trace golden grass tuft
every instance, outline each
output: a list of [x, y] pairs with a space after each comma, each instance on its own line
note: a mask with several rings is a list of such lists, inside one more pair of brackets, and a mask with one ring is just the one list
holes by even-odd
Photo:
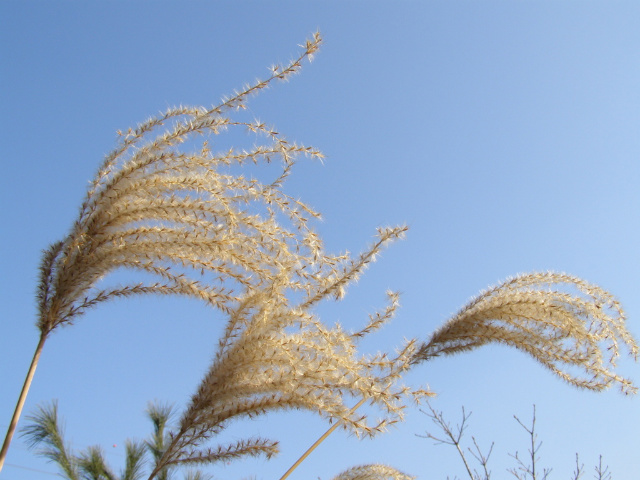
[[625, 325], [625, 315], [618, 301], [609, 293], [576, 277], [550, 272], [519, 275], [482, 293], [433, 333], [429, 341], [422, 344], [414, 362], [419, 363], [441, 355], [448, 355], [470, 350], [491, 342], [506, 344], [526, 352], [565, 381], [577, 387], [600, 391], [616, 383], [624, 393], [635, 393], [637, 389], [632, 383], [614, 372], [621, 348], [625, 349], [637, 360], [638, 347]]
[[353, 467], [345, 471], [332, 479], [334, 480], [412, 480], [417, 477], [408, 475], [390, 466], [379, 464], [368, 464], [370, 465], [365, 465]]

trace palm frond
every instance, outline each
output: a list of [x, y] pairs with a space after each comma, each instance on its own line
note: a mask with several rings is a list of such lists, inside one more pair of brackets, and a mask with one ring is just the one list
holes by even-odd
[[[174, 464], [185, 459], [196, 459], [200, 462], [218, 459], [219, 449], [208, 450], [201, 454], [184, 456], [184, 452], [202, 451], [200, 447], [223, 430], [230, 420], [290, 409], [303, 409], [318, 414], [332, 422], [338, 422], [357, 435], [374, 435], [402, 418], [407, 395], [424, 396], [430, 393], [411, 389], [401, 385], [401, 378], [410, 366], [417, 350], [416, 342], [410, 341], [396, 354], [359, 355], [356, 343], [391, 318], [397, 307], [397, 295], [389, 294], [390, 304], [381, 314], [372, 317], [365, 328], [351, 335], [338, 324], [328, 327], [310, 311], [307, 302], [292, 307], [287, 291], [287, 277], [278, 279], [268, 288], [248, 294], [230, 315], [227, 329], [222, 339], [215, 359], [183, 414], [177, 429], [170, 433], [171, 443], [157, 466]], [[356, 279], [364, 264], [378, 254], [384, 243], [376, 242], [355, 262], [345, 261], [346, 268], [331, 269], [306, 281], [314, 304], [317, 295], [334, 296], [336, 283], [343, 288]], [[382, 415], [382, 420], [372, 424], [366, 415], [356, 413], [350, 404], [352, 399], [364, 399]]]
[[83, 480], [118, 480], [117, 476], [110, 469], [106, 462], [102, 448], [98, 446], [91, 446], [79, 454], [76, 460]]
[[[147, 448], [153, 456], [154, 467], [164, 455], [170, 440], [167, 434], [168, 428], [174, 414], [174, 408], [171, 404], [154, 401], [148, 404], [146, 412], [153, 425], [153, 432], [149, 440], [145, 442]], [[167, 480], [171, 478], [172, 470], [171, 466], [166, 466], [158, 472], [158, 476], [159, 480]]]
[[188, 470], [185, 474], [183, 478], [185, 479], [183, 480], [213, 480], [214, 476], [203, 472], [198, 470]]
[[125, 447], [126, 457], [125, 464], [125, 468], [121, 476], [121, 480], [138, 480], [144, 476], [145, 454], [147, 450], [147, 445], [143, 442], [135, 442], [127, 440]]
[[174, 414], [174, 409], [173, 405], [166, 403], [161, 403], [156, 401], [148, 404], [146, 412], [153, 425], [153, 433], [150, 441], [146, 442], [155, 457], [156, 457], [162, 453], [165, 447], [166, 433], [166, 429]]
[[22, 429], [22, 436], [25, 437], [29, 448], [38, 448], [38, 454], [57, 464], [64, 474], [70, 480], [79, 480], [80, 476], [75, 460], [75, 456], [64, 440], [64, 429], [58, 418], [58, 409], [57, 400], [48, 405], [39, 406], [36, 413], [27, 417], [28, 424]]

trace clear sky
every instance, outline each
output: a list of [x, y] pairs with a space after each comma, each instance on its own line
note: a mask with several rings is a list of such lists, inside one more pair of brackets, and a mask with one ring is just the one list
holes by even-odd
[[[358, 251], [370, 242], [377, 226], [408, 223], [408, 239], [392, 246], [340, 303], [323, 306], [324, 319], [354, 328], [365, 323], [366, 315], [385, 304], [385, 289], [400, 290], [402, 307], [394, 323], [364, 346], [373, 351], [400, 345], [404, 337], [425, 337], [483, 288], [522, 271], [563, 270], [603, 286], [619, 297], [628, 314], [630, 331], [640, 338], [640, 234], [638, 214], [640, 203], [640, 3], [609, 1], [221, 2], [113, 1], [1, 1], [0, 6], [1, 197], [0, 425], [3, 437], [36, 342], [34, 290], [41, 250], [65, 235], [101, 159], [115, 144], [117, 132], [175, 104], [211, 105], [244, 83], [267, 75], [270, 64], [292, 58], [312, 32], [320, 29], [326, 42], [314, 62], [287, 83], [277, 85], [250, 101], [251, 112], [293, 140], [319, 147], [327, 156], [326, 163], [302, 162], [284, 188], [325, 214], [317, 228], [332, 251]], [[116, 470], [122, 467], [124, 439], [145, 437], [151, 429], [142, 412], [152, 398], [184, 405], [208, 366], [223, 320], [194, 301], [148, 298], [105, 303], [48, 340], [25, 409], [26, 414], [42, 403], [57, 398], [73, 446], [102, 445]], [[554, 467], [552, 478], [569, 479], [578, 451], [589, 476], [601, 453], [617, 480], [636, 478], [639, 467], [640, 398], [626, 398], [615, 391], [596, 394], [568, 387], [522, 353], [502, 347], [485, 349], [421, 366], [407, 379], [413, 384], [427, 383], [440, 396], [432, 403], [455, 421], [462, 405], [473, 412], [469, 430], [485, 448], [495, 440], [492, 469], [496, 478], [505, 478], [514, 460], [507, 454], [526, 450], [528, 438], [511, 415], [527, 420], [536, 404], [543, 466]], [[414, 436], [429, 427], [429, 420], [417, 410], [408, 411], [406, 422], [374, 441], [361, 441], [336, 431], [290, 478], [327, 480], [352, 465], [382, 461], [425, 480], [465, 475], [453, 449]], [[295, 412], [232, 426], [230, 438], [249, 433], [281, 439], [282, 454], [275, 459], [240, 462], [213, 471], [216, 478], [277, 479], [328, 426], [312, 415]], [[1, 480], [53, 479], [57, 468], [32, 454], [19, 438], [15, 439]], [[639, 365], [623, 358], [619, 370], [640, 384]]]

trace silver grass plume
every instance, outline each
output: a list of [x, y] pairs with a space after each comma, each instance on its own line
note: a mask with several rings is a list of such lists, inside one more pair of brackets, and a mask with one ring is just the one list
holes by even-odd
[[[148, 294], [181, 295], [200, 299], [227, 313], [245, 290], [256, 289], [284, 271], [292, 277], [290, 287], [295, 289], [299, 278], [305, 276], [304, 267], [331, 259], [320, 257], [317, 235], [307, 226], [307, 218], [318, 216], [314, 211], [283, 193], [279, 187], [300, 154], [320, 158], [322, 154], [313, 148], [290, 143], [277, 132], [260, 121], [249, 122], [235, 121], [224, 114], [231, 110], [241, 108], [249, 95], [267, 86], [272, 80], [287, 77], [299, 69], [302, 60], [315, 52], [321, 40], [317, 34], [307, 45], [301, 56], [286, 68], [274, 67], [270, 78], [247, 88], [214, 108], [178, 106], [124, 133], [120, 146], [106, 157], [88, 191], [79, 215], [68, 236], [45, 252], [38, 295], [40, 312], [38, 324], [44, 335], [60, 325], [68, 324], [91, 307], [114, 298]], [[176, 147], [197, 135], [215, 135], [233, 128], [247, 129], [265, 137], [268, 144], [255, 146], [250, 150], [235, 150], [213, 153], [206, 142], [195, 152], [182, 152]], [[158, 283], [138, 283], [107, 289], [95, 288], [99, 280], [119, 268], [143, 271], [159, 277]], [[281, 175], [272, 183], [264, 184], [232, 171], [249, 163], [270, 162], [279, 157], [284, 165]], [[164, 125], [167, 129], [153, 137], [155, 131]]]
[[[322, 288], [321, 297], [333, 296], [336, 285], [344, 286], [356, 278], [356, 272], [364, 267], [381, 247], [383, 241], [399, 235], [404, 228], [384, 230], [381, 239], [340, 275], [329, 274], [325, 280], [315, 279], [306, 300], [299, 305], [291, 305], [286, 294], [286, 281], [274, 282], [270, 289], [250, 294], [231, 315], [214, 361], [183, 414], [178, 427], [169, 434], [171, 441], [162, 458], [156, 462], [155, 472], [168, 466], [213, 463], [250, 455], [264, 455], [269, 457], [277, 453], [277, 441], [260, 438], [248, 438], [229, 445], [204, 446], [236, 418], [250, 418], [274, 411], [301, 409], [316, 413], [332, 422], [336, 422], [356, 435], [373, 435], [400, 420], [408, 397], [420, 398], [429, 393], [419, 390], [414, 391], [400, 384], [402, 376], [409, 368], [417, 350], [415, 342], [411, 340], [395, 354], [359, 355], [356, 346], [361, 338], [380, 327], [392, 317], [397, 307], [397, 294], [389, 293], [390, 303], [384, 310], [371, 316], [363, 330], [351, 333], [344, 331], [340, 325], [329, 328], [308, 310], [307, 303], [318, 296], [318, 286]], [[367, 415], [359, 414], [347, 404], [350, 399], [363, 399], [380, 412], [381, 420], [371, 423]]]
[[[0, 454], [1, 469], [47, 336], [59, 326], [70, 324], [90, 308], [112, 299], [148, 294], [179, 295], [200, 299], [227, 314], [246, 292], [261, 288], [277, 277], [288, 275], [288, 289], [295, 290], [311, 275], [330, 269], [344, 258], [322, 254], [319, 238], [307, 224], [308, 219], [319, 216], [316, 212], [280, 191], [281, 185], [299, 155], [322, 158], [322, 154], [313, 148], [290, 143], [276, 131], [259, 121], [248, 122], [234, 121], [225, 114], [244, 107], [248, 96], [265, 88], [274, 80], [285, 79], [300, 69], [304, 58], [310, 59], [321, 44], [321, 35], [315, 34], [303, 47], [302, 54], [286, 66], [272, 66], [270, 77], [249, 86], [212, 108], [179, 106], [122, 133], [120, 145], [104, 159], [80, 209], [79, 215], [67, 237], [49, 247], [43, 255], [37, 292], [39, 341]], [[206, 141], [198, 149], [188, 152], [180, 151], [177, 146], [202, 135], [212, 136], [233, 128], [246, 129], [265, 138], [266, 142], [251, 149], [212, 153]], [[234, 172], [248, 163], [267, 163], [280, 158], [284, 170], [270, 183], [264, 184]], [[117, 269], [140, 271], [156, 276], [157, 282], [133, 283], [108, 288], [100, 287], [100, 280]]]
[[[99, 446], [90, 446], [76, 454], [64, 440], [64, 429], [58, 415], [57, 401], [47, 405], [38, 407], [37, 413], [28, 417], [29, 422], [22, 432], [30, 448], [39, 447], [37, 453], [57, 465], [61, 472], [60, 475], [70, 480], [84, 480], [88, 479], [107, 480], [139, 480], [144, 477], [145, 455], [148, 450], [155, 457], [158, 446], [162, 449], [162, 442], [158, 442], [158, 436], [162, 434], [163, 427], [169, 419], [172, 410], [167, 406], [155, 404], [150, 405], [148, 414], [154, 425], [154, 433], [149, 442], [136, 442], [127, 440], [125, 444], [125, 465], [118, 476], [108, 465], [103, 448]], [[158, 478], [165, 480], [172, 478], [167, 471], [162, 471]], [[194, 471], [191, 478], [198, 478], [203, 479], [207, 477]]]
[[[339, 298], [388, 243], [403, 236], [406, 227], [379, 229], [377, 241], [358, 257], [327, 255], [318, 236], [307, 223], [320, 214], [282, 192], [281, 186], [299, 155], [322, 158], [318, 150], [288, 142], [280, 133], [259, 121], [247, 122], [232, 120], [226, 113], [244, 107], [247, 97], [277, 79], [285, 79], [300, 68], [303, 59], [312, 57], [322, 40], [317, 33], [304, 47], [303, 53], [286, 67], [273, 66], [271, 77], [246, 88], [214, 108], [178, 106], [122, 134], [121, 144], [106, 157], [90, 187], [69, 235], [44, 252], [38, 291], [40, 341], [14, 417], [16, 423], [45, 338], [57, 327], [71, 324], [88, 309], [111, 299], [147, 294], [180, 295], [203, 300], [229, 319], [213, 365], [155, 462], [150, 479], [171, 465], [208, 463], [250, 455], [273, 455], [276, 451], [276, 441], [248, 438], [229, 445], [205, 446], [231, 419], [291, 408], [311, 410], [359, 435], [372, 435], [401, 418], [405, 395], [424, 396], [399, 384], [402, 373], [408, 369], [417, 347], [411, 340], [395, 355], [358, 356], [356, 342], [392, 317], [398, 302], [393, 294], [389, 307], [377, 315], [359, 332], [347, 333], [338, 325], [328, 329], [310, 310], [325, 297]], [[214, 154], [206, 141], [192, 152], [177, 147], [201, 135], [212, 136], [233, 128], [249, 129], [267, 140], [249, 150], [230, 150]], [[261, 183], [237, 173], [245, 164], [270, 163], [277, 158], [282, 162], [283, 170], [271, 183]], [[157, 277], [159, 281], [104, 288], [101, 280], [116, 269], [137, 270]], [[357, 414], [346, 404], [353, 399], [367, 401], [383, 414], [380, 421], [371, 423], [365, 415]], [[3, 452], [9, 446], [13, 422]], [[99, 452], [86, 458], [89, 464]]]
[[357, 466], [349, 469], [334, 477], [332, 480], [414, 480], [416, 477], [408, 475], [390, 466], [379, 464], [370, 464], [368, 465]]
[[432, 334], [430, 340], [421, 345], [413, 362], [419, 363], [441, 355], [448, 355], [470, 350], [492, 342], [506, 344], [526, 352], [565, 381], [575, 386], [598, 391], [616, 383], [624, 393], [635, 393], [637, 389], [631, 382], [615, 373], [616, 362], [622, 347], [637, 360], [638, 346], [625, 325], [625, 315], [618, 301], [609, 293], [576, 277], [550, 272], [519, 275], [483, 292]]

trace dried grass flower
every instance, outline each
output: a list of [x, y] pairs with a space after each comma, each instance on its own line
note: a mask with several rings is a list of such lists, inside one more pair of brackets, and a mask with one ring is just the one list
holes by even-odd
[[415, 364], [443, 355], [448, 355], [470, 350], [492, 342], [505, 344], [526, 352], [566, 382], [578, 387], [599, 391], [616, 383], [624, 393], [635, 393], [637, 389], [631, 381], [615, 373], [616, 361], [622, 348], [637, 360], [638, 350], [637, 343], [625, 327], [625, 315], [618, 301], [609, 293], [576, 277], [560, 273], [547, 272], [519, 275], [483, 292], [432, 334], [429, 340], [421, 345], [415, 359]]

